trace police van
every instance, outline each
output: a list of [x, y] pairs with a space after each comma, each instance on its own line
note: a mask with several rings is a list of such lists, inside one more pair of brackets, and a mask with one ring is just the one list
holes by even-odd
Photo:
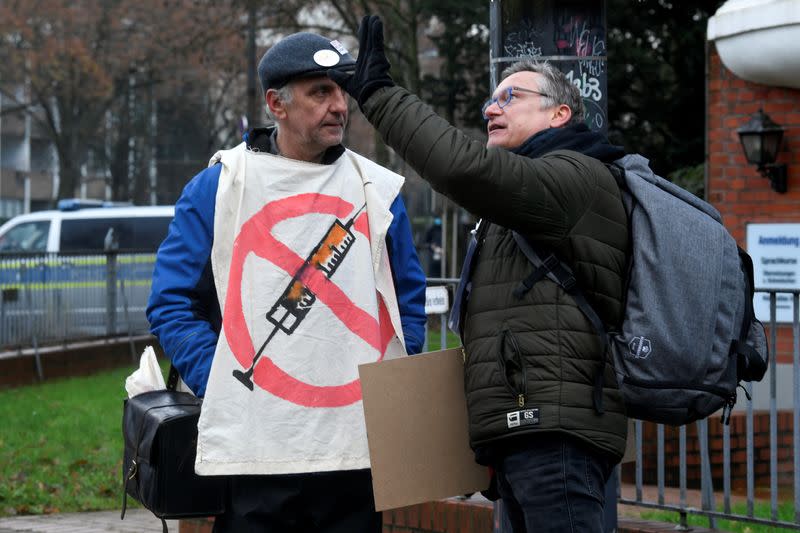
[[103, 253], [106, 248], [106, 238], [112, 229], [119, 252], [155, 252], [165, 237], [174, 213], [174, 206], [124, 206], [116, 203], [81, 200], [61, 200], [57, 210], [41, 211], [14, 217], [0, 227], [0, 254], [55, 253]]
[[149, 330], [144, 311], [149, 293], [156, 251], [165, 237], [174, 214], [174, 206], [132, 206], [82, 200], [66, 200], [59, 203], [58, 209], [19, 215], [0, 226], [0, 349], [41, 342], [64, 342], [80, 338], [145, 333]]

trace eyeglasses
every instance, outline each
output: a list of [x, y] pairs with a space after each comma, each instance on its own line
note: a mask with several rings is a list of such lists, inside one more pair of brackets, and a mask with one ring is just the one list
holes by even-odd
[[483, 104], [482, 113], [484, 120], [489, 120], [486, 114], [486, 110], [492, 105], [496, 103], [501, 110], [508, 105], [512, 100], [514, 96], [514, 91], [537, 94], [543, 97], [550, 97], [549, 95], [539, 91], [513, 86], [509, 86], [496, 97], [490, 98]]

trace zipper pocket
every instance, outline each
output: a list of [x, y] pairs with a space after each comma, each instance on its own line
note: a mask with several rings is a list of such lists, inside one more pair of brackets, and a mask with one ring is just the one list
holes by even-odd
[[670, 382], [665, 382], [653, 383], [641, 381], [626, 375], [623, 379], [623, 384], [629, 384], [638, 387], [652, 389], [681, 389], [696, 390], [711, 393], [726, 399], [732, 396], [730, 392], [720, 387], [716, 387], [705, 385], [694, 385], [688, 386], [684, 383]]
[[515, 397], [520, 408], [524, 407], [526, 401], [527, 391], [527, 382], [524, 361], [518, 343], [510, 330], [506, 328], [501, 333], [499, 338], [498, 357], [498, 361], [504, 383], [509, 390]]

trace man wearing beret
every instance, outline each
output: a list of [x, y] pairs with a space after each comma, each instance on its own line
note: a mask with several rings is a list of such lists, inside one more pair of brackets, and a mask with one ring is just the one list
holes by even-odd
[[[602, 532], [604, 485], [625, 450], [627, 421], [612, 366], [599, 332], [621, 324], [629, 234], [627, 218], [617, 183], [606, 165], [625, 155], [622, 149], [585, 126], [583, 104], [578, 89], [552, 65], [522, 60], [508, 67], [483, 110], [489, 142], [485, 145], [464, 135], [391, 79], [383, 47], [382, 22], [373, 15], [362, 20], [358, 61], [354, 73], [332, 71], [328, 73], [356, 99], [365, 115], [392, 148], [440, 193], [482, 218], [462, 280], [470, 287], [466, 304], [461, 306], [460, 321], [465, 354], [465, 387], [470, 439], [478, 461], [496, 470], [496, 483], [514, 532]], [[546, 276], [547, 268], [534, 268], [526, 256], [531, 244], [548, 253], [548, 265], [568, 283], [558, 284]], [[578, 303], [583, 298], [572, 289], [576, 282], [596, 312], [591, 319]], [[554, 256], [569, 265], [571, 273], [551, 263]]]
[[326, 75], [331, 71], [350, 72], [356, 62], [341, 43], [310, 33], [295, 33], [276, 43], [261, 59], [258, 72], [274, 127], [251, 129], [240, 146], [215, 153], [208, 168], [190, 180], [178, 201], [169, 233], [158, 252], [147, 313], [152, 330], [188, 388], [204, 400], [198, 431], [196, 473], [230, 476], [227, 510], [215, 520], [215, 532], [380, 532], [382, 527], [380, 513], [375, 513], [357, 365], [420, 352], [424, 338], [424, 276], [413, 244], [407, 215], [399, 193], [404, 178], [341, 146], [348, 115], [347, 94]]

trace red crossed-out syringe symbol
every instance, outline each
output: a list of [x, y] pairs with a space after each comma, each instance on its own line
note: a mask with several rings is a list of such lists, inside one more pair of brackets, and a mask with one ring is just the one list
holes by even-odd
[[329, 280], [341, 264], [356, 240], [352, 230], [354, 222], [366, 205], [362, 205], [345, 224], [336, 219], [293, 277], [280, 297], [267, 313], [266, 318], [274, 327], [253, 358], [250, 366], [246, 371], [236, 370], [232, 372], [234, 377], [252, 391], [254, 386], [252, 376], [256, 365], [267, 345], [278, 332], [282, 331], [288, 335], [292, 334], [311, 309], [317, 297], [302, 280], [304, 272], [308, 269], [313, 268], [323, 272]]

